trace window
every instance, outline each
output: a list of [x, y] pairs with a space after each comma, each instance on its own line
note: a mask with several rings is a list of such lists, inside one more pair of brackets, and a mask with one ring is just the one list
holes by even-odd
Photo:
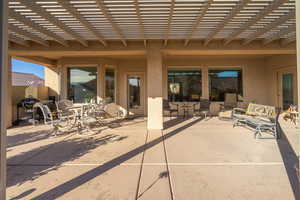
[[209, 70], [209, 78], [210, 100], [213, 101], [224, 101], [225, 94], [228, 93], [234, 93], [238, 94], [239, 98], [243, 96], [242, 72], [242, 70]]
[[140, 97], [141, 91], [141, 81], [140, 77], [130, 77], [128, 78], [129, 94], [129, 108], [133, 109], [137, 109], [140, 105], [141, 107], [141, 101]]
[[109, 103], [114, 102], [115, 102], [115, 70], [111, 68], [106, 68], [105, 73], [105, 94], [106, 98]]
[[168, 73], [168, 97], [169, 101], [178, 102], [184, 102], [199, 101], [200, 98], [202, 94], [202, 80], [201, 71], [199, 70], [169, 70]]
[[73, 100], [74, 103], [89, 103], [92, 101], [96, 101], [97, 93], [97, 68], [95, 67], [70, 67], [72, 68], [68, 68], [67, 76], [68, 80], [68, 99]]

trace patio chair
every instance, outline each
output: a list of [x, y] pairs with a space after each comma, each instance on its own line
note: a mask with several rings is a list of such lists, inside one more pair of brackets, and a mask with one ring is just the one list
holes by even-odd
[[205, 119], [206, 118], [208, 113], [209, 113], [210, 109], [210, 106], [211, 102], [207, 99], [200, 99], [200, 102], [198, 103], [193, 104], [193, 114], [195, 115], [197, 112], [199, 115], [204, 114]]
[[177, 104], [171, 104], [174, 106], [171, 106], [169, 101], [165, 99], [163, 99], [163, 111], [167, 111], [169, 112], [169, 116], [170, 118], [172, 117], [172, 113], [176, 112], [177, 114], [177, 118], [179, 114], [179, 105]]
[[74, 105], [72, 101], [65, 99], [64, 100], [56, 101], [55, 103], [57, 111], [57, 115], [59, 119], [66, 119], [69, 124], [70, 122], [70, 120], [75, 118], [76, 117], [74, 111], [69, 110], [70, 107], [71, 109]]
[[[34, 112], [33, 113], [34, 116], [36, 112], [37, 113], [38, 108], [42, 114], [43, 122], [46, 125], [52, 125], [53, 127], [53, 131], [52, 129], [51, 134], [54, 134], [54, 136], [57, 136], [57, 133], [61, 132], [62, 125], [60, 124], [64, 121], [60, 119], [55, 120], [54, 121], [53, 116], [48, 106], [41, 103], [35, 103], [33, 107]], [[34, 123], [35, 125], [35, 120]]]
[[229, 110], [233, 110], [232, 109], [237, 107], [237, 94], [235, 93], [226, 93], [225, 95], [225, 99], [224, 104], [219, 105], [221, 106], [221, 111]]

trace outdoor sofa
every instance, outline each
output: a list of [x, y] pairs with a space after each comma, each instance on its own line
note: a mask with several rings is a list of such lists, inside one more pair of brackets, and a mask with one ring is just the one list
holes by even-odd
[[280, 109], [272, 106], [250, 103], [247, 109], [235, 108], [233, 109], [232, 113], [232, 117], [234, 121], [233, 127], [238, 126], [246, 126], [254, 130], [254, 138], [257, 138], [257, 136], [261, 137], [262, 136], [262, 132], [269, 132], [273, 135], [275, 139], [279, 139], [280, 137], [279, 125], [278, 120], [280, 113]]

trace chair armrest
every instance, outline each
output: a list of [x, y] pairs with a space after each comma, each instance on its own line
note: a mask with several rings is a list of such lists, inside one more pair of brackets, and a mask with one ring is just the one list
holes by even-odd
[[234, 108], [232, 112], [234, 113], [232, 114], [246, 114], [246, 110], [242, 108]]

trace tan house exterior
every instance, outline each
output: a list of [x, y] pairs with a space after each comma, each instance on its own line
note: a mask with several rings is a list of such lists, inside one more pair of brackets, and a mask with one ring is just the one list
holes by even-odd
[[[176, 11], [172, 3], [168, 6], [170, 15], [165, 16], [165, 32], [157, 36], [157, 32], [161, 30], [159, 23], [147, 25], [147, 16], [142, 14], [140, 9], [145, 8], [136, 1], [133, 6], [136, 10], [138, 28], [126, 27], [114, 13], [110, 13], [107, 7], [112, 8], [115, 4], [109, 5], [97, 0], [94, 6], [101, 11], [106, 21], [103, 30], [91, 22], [69, 4], [58, 1], [60, 5], [82, 25], [83, 29], [73, 27], [62, 19], [60, 21], [35, 1], [17, 1], [9, 4], [9, 10], [7, 1], [1, 1], [1, 56], [1, 142], [0, 199], [5, 199], [5, 147], [5, 127], [6, 123], [10, 124], [12, 117], [5, 115], [5, 110], [11, 110], [11, 87], [6, 81], [11, 79], [11, 67], [10, 58], [15, 58], [39, 64], [46, 66], [45, 77], [45, 86], [49, 87], [49, 96], [55, 96], [59, 99], [68, 98], [69, 88], [68, 68], [75, 67], [96, 67], [96, 95], [97, 101], [106, 97], [105, 69], [113, 69], [115, 77], [114, 102], [128, 110], [129, 99], [128, 86], [128, 77], [137, 78], [140, 90], [139, 105], [128, 111], [146, 116], [148, 130], [163, 130], [163, 110], [162, 105], [163, 99], [168, 99], [168, 70], [196, 70], [201, 71], [201, 98], [210, 99], [210, 87], [209, 70], [241, 70], [242, 76], [243, 103], [255, 102], [279, 107], [283, 107], [282, 80], [283, 74], [291, 74], [293, 78], [293, 103], [300, 106], [300, 5], [298, 1], [277, 0], [264, 2], [262, 8], [257, 15], [249, 15], [249, 21], [239, 21], [242, 25], [226, 33], [226, 27], [242, 9], [246, 9], [250, 1], [236, 1], [228, 15], [222, 19], [220, 25], [209, 24], [211, 28], [211, 33], [201, 35], [201, 30], [205, 32], [205, 27], [200, 26], [201, 22], [212, 23], [204, 18], [215, 5], [227, 7], [219, 2], [219, 4], [210, 0], [200, 2], [202, 12], [191, 20], [188, 33], [181, 30], [188, 28], [181, 25], [176, 28], [178, 17], [172, 18], [172, 13]], [[61, 32], [36, 23], [27, 11], [18, 10], [20, 5], [29, 8], [54, 26], [58, 27]], [[259, 28], [255, 28], [258, 22], [263, 19], [267, 20], [269, 14], [277, 10], [284, 14], [279, 17]], [[224, 102], [214, 101], [211, 113], [218, 114], [218, 105]], [[154, 37], [147, 38], [146, 30], [152, 33]], [[29, 34], [28, 27], [35, 30], [36, 34]], [[187, 8], [195, 8], [190, 1]], [[127, 33], [129, 29], [138, 33]], [[252, 6], [260, 3], [255, 1]], [[22, 29], [22, 24], [28, 26]]]

